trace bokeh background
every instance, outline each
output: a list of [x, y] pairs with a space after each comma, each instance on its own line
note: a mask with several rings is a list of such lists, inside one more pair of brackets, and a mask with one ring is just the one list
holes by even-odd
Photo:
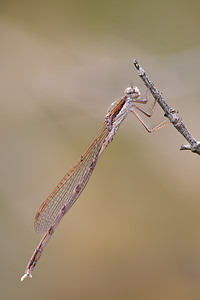
[[123, 90], [133, 82], [145, 95], [145, 88], [132, 64], [133, 58], [137, 58], [152, 80], [161, 91], [170, 105], [178, 110], [185, 123], [196, 138], [200, 138], [200, 39], [199, 35], [200, 21], [200, 2], [196, 0], [184, 1], [173, 0], [165, 1], [104, 1], [12, 1], [0, 2], [0, 197], [0, 287], [1, 299], [70, 299], [74, 300], [95, 299], [200, 299], [200, 234], [199, 157], [187, 151], [179, 151], [180, 145], [186, 141], [171, 125], [153, 134], [148, 134], [133, 116], [129, 116], [122, 125], [114, 140], [102, 156], [84, 192], [60, 224], [37, 265], [31, 280], [20, 281], [29, 259], [42, 236], [35, 233], [33, 227], [34, 217], [39, 207], [58, 182], [75, 162], [103, 123], [106, 112], [111, 103], [123, 96]]

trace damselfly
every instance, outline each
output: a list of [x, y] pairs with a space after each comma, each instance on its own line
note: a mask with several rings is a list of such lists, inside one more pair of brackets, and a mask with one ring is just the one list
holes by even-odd
[[142, 113], [148, 117], [152, 116], [156, 104], [156, 100], [153, 101], [150, 112], [149, 113], [139, 107], [136, 103], [146, 104], [149, 99], [149, 92], [147, 89], [147, 94], [145, 99], [140, 99], [140, 91], [136, 86], [126, 88], [124, 95], [118, 102], [114, 102], [106, 115], [104, 124], [92, 141], [84, 153], [73, 167], [63, 178], [46, 200], [44, 201], [36, 215], [34, 225], [36, 232], [46, 232], [44, 236], [31, 257], [24, 274], [21, 279], [22, 282], [27, 277], [32, 277], [31, 273], [40, 257], [44, 248], [54, 232], [57, 226], [63, 217], [80, 195], [84, 189], [93, 171], [98, 160], [108, 145], [112, 140], [120, 125], [131, 111], [143, 125], [148, 132], [152, 132], [168, 124], [166, 120], [161, 123], [152, 129], [149, 128], [139, 114]]

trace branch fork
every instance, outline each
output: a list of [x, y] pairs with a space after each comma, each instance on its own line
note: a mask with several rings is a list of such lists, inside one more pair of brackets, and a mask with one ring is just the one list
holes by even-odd
[[180, 150], [189, 150], [200, 155], [200, 141], [196, 140], [189, 131], [186, 127], [182, 121], [182, 120], [178, 115], [178, 111], [169, 106], [168, 104], [163, 97], [162, 94], [154, 85], [149, 79], [145, 71], [141, 67], [136, 59], [134, 59], [133, 62], [134, 65], [138, 71], [138, 75], [140, 76], [143, 81], [145, 85], [150, 91], [155, 100], [157, 100], [158, 104], [160, 105], [164, 112], [164, 116], [166, 116], [173, 125], [179, 132], [187, 140], [189, 144], [187, 145], [181, 145]]

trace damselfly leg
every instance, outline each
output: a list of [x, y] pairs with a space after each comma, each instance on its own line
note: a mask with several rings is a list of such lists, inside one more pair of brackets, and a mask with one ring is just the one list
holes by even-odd
[[135, 98], [133, 107], [132, 106], [131, 111], [134, 115], [141, 123], [147, 131], [151, 133], [166, 126], [166, 125], [170, 124], [169, 120], [167, 119], [163, 120], [163, 121], [156, 125], [151, 128], [144, 120], [138, 112], [142, 113], [144, 115], [149, 118], [152, 117], [153, 113], [154, 113], [157, 101], [155, 98], [152, 103], [151, 102], [148, 108], [148, 111], [146, 111], [137, 105], [135, 103], [143, 104], [147, 104], [149, 102], [150, 98], [150, 92], [148, 88], [146, 92], [146, 97], [143, 99], [136, 99]]

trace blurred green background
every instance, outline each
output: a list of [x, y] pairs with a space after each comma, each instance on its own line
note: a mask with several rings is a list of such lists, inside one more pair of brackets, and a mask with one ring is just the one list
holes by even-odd
[[200, 1], [193, 1], [60, 1], [10, 1], [0, 2], [0, 131], [1, 145], [0, 166], [1, 170], [0, 191], [0, 230], [1, 238], [0, 283], [1, 299], [96, 299], [153, 299], [200, 299], [200, 239], [199, 156], [186, 151], [179, 152], [179, 146], [186, 142], [171, 125], [153, 134], [149, 135], [132, 115], [122, 125], [114, 140], [102, 156], [85, 190], [78, 201], [65, 217], [44, 252], [33, 273], [33, 280], [20, 281], [28, 261], [41, 238], [33, 229], [33, 221], [38, 208], [59, 181], [82, 153], [103, 122], [107, 109], [112, 102], [123, 96], [123, 91], [133, 81], [145, 95], [145, 88], [132, 64], [133, 58], [137, 58], [152, 80], [172, 107], [179, 110], [180, 115], [195, 137], [200, 138], [200, 99], [200, 39], [199, 35], [200, 21]]

